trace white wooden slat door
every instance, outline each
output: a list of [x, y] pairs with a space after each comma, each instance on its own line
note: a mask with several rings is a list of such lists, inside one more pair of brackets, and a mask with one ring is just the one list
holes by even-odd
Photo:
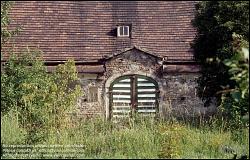
[[155, 114], [157, 111], [157, 91], [158, 89], [156, 84], [150, 79], [145, 77], [140, 76], [137, 80], [137, 112], [141, 114]]
[[111, 94], [111, 105], [110, 103], [111, 118], [115, 119], [117, 118], [121, 118], [128, 117], [132, 115], [132, 110], [133, 110], [140, 114], [147, 115], [155, 115], [157, 112], [158, 105], [157, 101], [158, 95], [157, 90], [158, 92], [158, 86], [156, 82], [152, 79], [148, 77], [137, 75], [129, 75], [131, 76], [127, 76], [121, 77], [115, 80], [112, 84], [110, 88]]
[[131, 107], [131, 81], [130, 77], [126, 77], [126, 78], [119, 80], [113, 84], [112, 91], [112, 102], [111, 109], [112, 113], [111, 114], [113, 119], [129, 117], [129, 114], [130, 116], [132, 110]]

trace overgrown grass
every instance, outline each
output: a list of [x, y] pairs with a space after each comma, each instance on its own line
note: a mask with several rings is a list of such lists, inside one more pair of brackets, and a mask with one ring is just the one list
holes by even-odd
[[18, 118], [17, 114], [15, 112], [11, 111], [9, 113], [4, 116], [1, 116], [1, 143], [4, 144], [20, 144], [25, 142], [26, 134], [27, 134], [25, 130], [19, 127]]
[[[50, 145], [54, 144], [67, 145], [81, 145], [84, 147], [72, 148], [75, 151], [81, 152], [81, 154], [74, 153], [73, 156], [80, 158], [233, 158], [233, 151], [239, 155], [246, 154], [249, 156], [249, 132], [248, 128], [240, 129], [232, 131], [221, 128], [212, 123], [209, 125], [203, 124], [198, 126], [190, 125], [190, 122], [181, 122], [174, 120], [163, 121], [150, 119], [128, 120], [121, 123], [114, 123], [97, 118], [95, 119], [83, 120], [74, 125], [70, 126], [59, 133], [52, 134], [47, 141], [42, 142], [39, 144]], [[25, 144], [24, 138], [26, 133], [17, 126], [17, 121], [9, 116], [1, 118], [2, 122], [1, 133], [1, 144]], [[42, 153], [36, 157], [43, 157]], [[66, 150], [70, 148], [62, 148], [62, 150]], [[32, 153], [36, 153], [34, 149]]]

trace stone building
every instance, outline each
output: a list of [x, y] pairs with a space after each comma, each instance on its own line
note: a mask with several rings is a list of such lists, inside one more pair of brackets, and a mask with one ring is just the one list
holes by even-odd
[[[14, 46], [16, 51], [28, 46], [37, 48], [43, 51], [45, 64], [51, 69], [71, 58], [75, 60], [84, 93], [81, 99], [78, 115], [87, 116], [100, 115], [107, 118], [120, 117], [130, 115], [134, 111], [144, 115], [151, 114], [155, 114], [164, 117], [171, 115], [175, 115], [179, 116], [203, 114], [214, 111], [215, 106], [204, 107], [203, 103], [196, 93], [197, 79], [199, 76], [199, 66], [194, 60], [193, 52], [190, 45], [194, 39], [197, 31], [192, 26], [191, 22], [194, 17], [195, 5], [195, 1], [59, 1], [16, 1], [13, 6], [10, 12], [11, 23], [10, 28], [14, 28], [18, 26], [22, 27], [21, 32], [7, 43], [7, 47]], [[3, 56], [3, 61], [8, 57]]]

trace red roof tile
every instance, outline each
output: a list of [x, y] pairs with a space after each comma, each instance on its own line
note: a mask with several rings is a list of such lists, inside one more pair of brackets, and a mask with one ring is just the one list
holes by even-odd
[[[5, 46], [9, 47], [14, 44], [17, 50], [27, 46], [33, 47], [37, 47], [43, 51], [45, 60], [64, 60], [71, 58], [84, 61], [101, 59], [106, 56], [109, 56], [125, 48], [131, 48], [135, 45], [160, 57], [181, 57], [185, 59], [192, 59], [193, 55], [192, 51], [190, 47], [190, 42], [195, 38], [196, 30], [191, 26], [191, 21], [194, 17], [195, 1], [16, 1], [10, 13], [12, 21], [10, 28], [14, 28], [20, 25], [24, 29]], [[131, 38], [120, 38], [116, 36], [116, 27], [120, 24], [128, 24], [132, 26]]]

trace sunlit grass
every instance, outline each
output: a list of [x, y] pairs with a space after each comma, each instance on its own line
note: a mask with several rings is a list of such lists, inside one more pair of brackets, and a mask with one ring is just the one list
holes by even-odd
[[[232, 158], [233, 154], [227, 151], [227, 148], [231, 148], [237, 155], [245, 154], [249, 155], [249, 133], [248, 128], [236, 130], [232, 132], [218, 127], [206, 126], [205, 124], [197, 126], [191, 125], [187, 122], [180, 122], [171, 120], [167, 121], [158, 120], [158, 121], [150, 119], [146, 120], [132, 120], [121, 123], [114, 123], [97, 118], [93, 119], [79, 121], [77, 125], [73, 126], [61, 131], [60, 133], [50, 135], [48, 140], [40, 143], [47, 145], [55, 144], [68, 145], [80, 144], [85, 147], [82, 149], [74, 149], [84, 153], [81, 155], [74, 155], [79, 158]], [[7, 144], [18, 143], [24, 143], [24, 139], [15, 139], [16, 135], [19, 137], [25, 137], [26, 133], [21, 131], [21, 129], [17, 127], [17, 122], [13, 119], [2, 118], [1, 137], [1, 143]], [[14, 139], [11, 142], [10, 139]]]

